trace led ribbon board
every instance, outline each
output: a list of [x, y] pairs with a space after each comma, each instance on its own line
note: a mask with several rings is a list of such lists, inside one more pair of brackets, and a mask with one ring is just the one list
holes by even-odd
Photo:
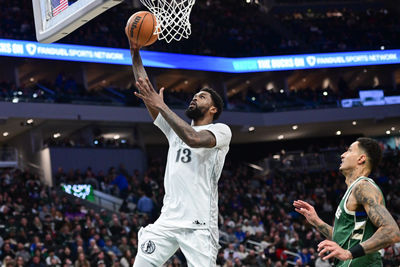
[[[382, 51], [371, 51], [315, 54], [242, 58], [229, 58], [179, 54], [147, 51], [141, 51], [144, 66], [148, 67], [195, 70], [232, 73], [243, 73], [308, 69], [330, 68], [360, 66], [391, 64], [400, 64], [400, 50], [384, 50]], [[35, 42], [6, 39], [0, 39], [0, 56], [18, 57], [44, 59], [98, 63], [107, 64], [130, 65], [132, 64], [129, 50], [112, 48], [87, 46], [62, 44], [44, 44]]]

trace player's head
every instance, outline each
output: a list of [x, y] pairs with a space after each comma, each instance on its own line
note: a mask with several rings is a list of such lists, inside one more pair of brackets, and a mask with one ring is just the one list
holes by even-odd
[[358, 138], [354, 143], [353, 142], [346, 152], [341, 155], [342, 162], [339, 169], [343, 172], [348, 170], [352, 170], [359, 167], [366, 167], [369, 172], [370, 173], [376, 170], [381, 160], [382, 155], [382, 151], [377, 141], [370, 138], [362, 138]]
[[196, 94], [194, 96], [189, 106], [186, 111], [186, 115], [191, 119], [196, 120], [200, 119], [208, 115], [214, 120], [218, 119], [222, 111], [223, 107], [223, 102], [221, 96], [214, 90], [210, 88], [203, 88]]

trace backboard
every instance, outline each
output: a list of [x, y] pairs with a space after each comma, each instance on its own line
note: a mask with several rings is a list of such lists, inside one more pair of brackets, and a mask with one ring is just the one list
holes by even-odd
[[44, 43], [52, 43], [64, 37], [95, 17], [113, 7], [124, 1], [125, 0], [78, 0], [74, 1], [62, 0], [32, 0], [34, 15], [37, 41]]

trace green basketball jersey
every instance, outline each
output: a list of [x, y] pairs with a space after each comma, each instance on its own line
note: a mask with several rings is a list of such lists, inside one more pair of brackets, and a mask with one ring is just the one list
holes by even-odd
[[[347, 201], [350, 194], [355, 185], [361, 180], [365, 180], [371, 183], [380, 190], [381, 194], [383, 195], [379, 188], [372, 179], [365, 177], [360, 177], [349, 186], [336, 211], [333, 232], [333, 240], [337, 243], [344, 249], [348, 249], [370, 238], [375, 232], [376, 228], [369, 219], [365, 211], [359, 212], [348, 210], [346, 206]], [[340, 267], [360, 267], [358, 266], [367, 267], [381, 267], [382, 263], [381, 256], [378, 251], [358, 258], [345, 261], [335, 260], [335, 266]]]

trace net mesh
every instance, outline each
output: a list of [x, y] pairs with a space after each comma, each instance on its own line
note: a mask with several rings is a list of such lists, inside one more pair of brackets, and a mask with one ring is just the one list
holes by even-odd
[[164, 40], [169, 44], [172, 40], [179, 41], [183, 38], [188, 38], [191, 33], [191, 25], [189, 19], [192, 8], [196, 0], [140, 0], [155, 16], [157, 21], [157, 25], [156, 29], [155, 34], [158, 34], [158, 40]]

